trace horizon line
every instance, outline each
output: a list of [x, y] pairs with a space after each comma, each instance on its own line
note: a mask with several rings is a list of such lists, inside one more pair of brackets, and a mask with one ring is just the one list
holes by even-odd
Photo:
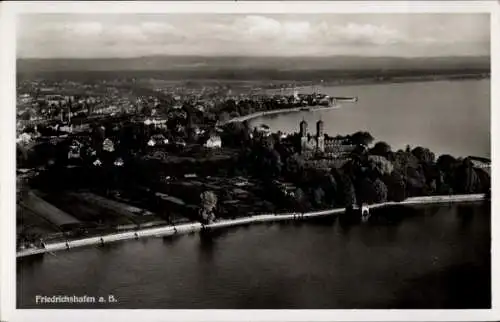
[[229, 55], [191, 54], [187, 55], [177, 54], [156, 54], [154, 55], [146, 55], [125, 57], [113, 56], [91, 57], [16, 57], [16, 60], [32, 60], [36, 59], [40, 60], [61, 59], [87, 60], [98, 59], [134, 59], [143, 58], [166, 57], [183, 57], [187, 58], [191, 57], [208, 58], [281, 58], [358, 58], [387, 58], [410, 59], [419, 59], [423, 58], [427, 59], [438, 58], [491, 58], [491, 54], [475, 55], [459, 55], [461, 54], [449, 55], [411, 56], [391, 55], [323, 55]]

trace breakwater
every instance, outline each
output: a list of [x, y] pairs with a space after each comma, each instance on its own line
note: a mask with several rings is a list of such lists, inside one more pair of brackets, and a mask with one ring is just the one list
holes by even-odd
[[[16, 253], [17, 258], [33, 255], [92, 245], [98, 245], [123, 240], [137, 239], [147, 237], [159, 237], [191, 233], [200, 231], [204, 229], [216, 229], [250, 224], [254, 223], [273, 222], [289, 220], [303, 220], [311, 218], [335, 215], [345, 213], [346, 208], [335, 208], [326, 210], [302, 213], [297, 212], [291, 213], [269, 214], [264, 214], [230, 220], [221, 220], [208, 225], [204, 225], [198, 222], [176, 225], [157, 227], [104, 235], [73, 240], [68, 240], [64, 242], [51, 243], [45, 244], [44, 248], [32, 248], [21, 250]], [[455, 195], [441, 196], [415, 197], [409, 198], [401, 202], [388, 202], [363, 206], [369, 209], [399, 205], [429, 204], [434, 203], [463, 202], [479, 201], [485, 199], [485, 194], [472, 194], [468, 195]]]

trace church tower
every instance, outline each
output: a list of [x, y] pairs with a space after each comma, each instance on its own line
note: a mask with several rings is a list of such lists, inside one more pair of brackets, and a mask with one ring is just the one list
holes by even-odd
[[308, 125], [306, 121], [304, 120], [303, 119], [300, 123], [300, 131], [301, 147], [301, 151], [302, 153], [306, 151], [307, 147], [308, 137], [308, 128], [307, 130]]
[[325, 140], [324, 131], [324, 124], [322, 120], [319, 120], [316, 125], [317, 125], [317, 134], [316, 138], [317, 142], [317, 150], [320, 152], [324, 152], [325, 148], [324, 138]]

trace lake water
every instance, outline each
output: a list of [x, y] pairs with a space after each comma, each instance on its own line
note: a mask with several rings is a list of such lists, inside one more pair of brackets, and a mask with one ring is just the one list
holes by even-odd
[[[357, 96], [360, 100], [356, 103], [342, 103], [342, 108], [312, 112], [303, 112], [270, 116], [254, 119], [251, 125], [268, 124], [273, 131], [298, 132], [300, 120], [304, 119], [309, 123], [309, 131], [315, 132], [315, 123], [321, 118], [324, 122], [325, 133], [333, 136], [348, 134], [361, 130], [370, 132], [376, 141], [386, 141], [396, 150], [409, 144], [413, 147], [420, 146], [428, 147], [437, 155], [447, 153], [456, 156], [475, 156], [490, 157], [490, 79], [481, 80], [445, 81], [329, 87], [322, 88], [322, 93], [337, 96]], [[303, 89], [305, 93], [311, 90]]]
[[[101, 308], [216, 309], [286, 309], [415, 308], [489, 308], [491, 303], [490, 258], [490, 205], [485, 203], [435, 205], [377, 210], [369, 223], [347, 224], [336, 218], [312, 222], [263, 224], [224, 230], [208, 235], [194, 234], [165, 239], [159, 238], [122, 242], [96, 247], [74, 249], [17, 261], [17, 303], [19, 308]], [[112, 294], [119, 302], [111, 305], [35, 305], [35, 295], [106, 296]]]

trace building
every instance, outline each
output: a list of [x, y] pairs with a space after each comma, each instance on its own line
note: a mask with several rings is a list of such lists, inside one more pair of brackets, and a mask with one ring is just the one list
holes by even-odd
[[266, 137], [271, 135], [271, 130], [268, 125], [263, 124], [259, 125], [261, 126], [255, 127], [255, 132], [261, 135], [262, 136], [266, 136]]
[[316, 124], [316, 134], [312, 137], [308, 132], [308, 123], [304, 120], [300, 122], [300, 140], [301, 154], [307, 157], [314, 155], [314, 154], [329, 158], [333, 158], [338, 157], [346, 153], [349, 153], [354, 150], [355, 146], [346, 143], [344, 139], [331, 138], [325, 135], [324, 130], [324, 122], [320, 119]]
[[73, 132], [73, 125], [69, 124], [69, 125], [64, 124], [64, 125], [59, 126], [58, 130], [62, 132], [71, 133]]
[[491, 160], [484, 158], [470, 156], [468, 157], [474, 167], [479, 168], [490, 168], [491, 166]]
[[278, 190], [285, 196], [288, 196], [293, 197], [295, 194], [296, 189], [297, 191], [297, 187], [291, 183], [287, 182], [283, 182], [276, 180], [274, 180], [273, 183]]
[[32, 140], [32, 136], [30, 134], [26, 133], [21, 133], [16, 140], [16, 143], [25, 144], [23, 145], [29, 144]]
[[68, 159], [78, 159], [81, 157], [80, 152], [82, 145], [81, 143], [75, 140], [76, 141], [73, 141], [69, 148], [68, 155]]
[[300, 124], [301, 149], [302, 152], [310, 151], [319, 152], [325, 152], [325, 145], [330, 145], [330, 142], [325, 142], [324, 125], [323, 121], [319, 120], [316, 124], [316, 136], [310, 136], [308, 132], [308, 124], [304, 119]]
[[120, 157], [119, 157], [114, 161], [114, 165], [118, 167], [120, 167], [124, 165], [124, 162], [122, 158]]
[[103, 142], [102, 147], [104, 151], [110, 152], [114, 152], [114, 145], [113, 141], [108, 138], [106, 138]]
[[181, 138], [177, 138], [174, 142], [174, 145], [178, 147], [184, 147], [186, 146], [186, 142], [182, 139]]
[[149, 145], [147, 146], [154, 146], [168, 144], [169, 142], [169, 141], [164, 135], [160, 134], [158, 134], [151, 136], [150, 139], [147, 144]]
[[204, 146], [208, 148], [221, 148], [222, 144], [220, 136], [216, 135], [212, 135], [205, 143]]
[[147, 126], [153, 125], [153, 126], [161, 128], [165, 128], [167, 127], [166, 124], [167, 120], [166, 119], [154, 118], [146, 118], [148, 119], [144, 120], [144, 124]]

